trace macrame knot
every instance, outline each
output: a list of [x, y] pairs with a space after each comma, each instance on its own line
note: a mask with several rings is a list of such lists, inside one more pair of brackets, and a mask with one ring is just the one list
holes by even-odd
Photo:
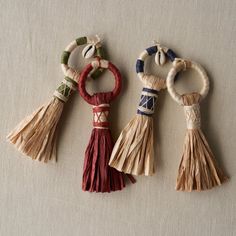
[[110, 108], [110, 105], [108, 104], [101, 104], [97, 106], [93, 106], [93, 124], [94, 128], [101, 129], [108, 129], [109, 127], [108, 117]]
[[102, 39], [99, 37], [100, 36], [96, 34], [96, 35], [92, 37], [90, 35], [90, 40], [92, 44], [96, 45], [101, 43]]
[[201, 122], [200, 107], [198, 103], [190, 106], [184, 106], [184, 110], [187, 124], [187, 129], [199, 129], [201, 125]]
[[141, 94], [141, 99], [138, 107], [137, 114], [145, 115], [148, 116], [152, 116], [152, 115], [154, 112], [154, 110], [158, 95], [158, 91], [153, 89], [147, 88], [144, 87]]
[[63, 102], [67, 102], [68, 98], [70, 97], [71, 93], [77, 89], [77, 83], [75, 81], [68, 77], [65, 77], [63, 81], [62, 81], [60, 85], [55, 91], [53, 95]]

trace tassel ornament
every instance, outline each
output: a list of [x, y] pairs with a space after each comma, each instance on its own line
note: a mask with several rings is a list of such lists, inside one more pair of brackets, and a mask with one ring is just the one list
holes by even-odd
[[[165, 56], [172, 61], [173, 61], [176, 56], [172, 50], [165, 47], [161, 48], [159, 44], [148, 48], [143, 52], [142, 52], [136, 63], [136, 71], [140, 79], [144, 86], [142, 90], [140, 102], [135, 116], [126, 126], [121, 133], [113, 149], [109, 164], [111, 166], [122, 172], [135, 175], [142, 175], [149, 176], [155, 173], [154, 153], [153, 142], [153, 120], [152, 116], [154, 113], [155, 104], [156, 104], [159, 91], [166, 88], [166, 84], [165, 80], [156, 76], [144, 73], [144, 61], [148, 56], [165, 51]], [[163, 61], [159, 64], [164, 64], [164, 59]]]
[[[194, 190], [200, 191], [209, 189], [220, 185], [228, 179], [228, 178], [219, 167], [208, 143], [201, 129], [201, 124], [200, 103], [202, 99], [206, 97], [209, 89], [209, 80], [205, 71], [200, 65], [194, 62], [181, 59], [175, 59], [174, 66], [170, 71], [167, 78], [167, 87], [170, 94], [175, 101], [184, 107], [184, 111], [186, 119], [187, 127], [184, 144], [182, 159], [179, 166], [177, 181], [176, 186], [176, 190], [186, 191], [190, 192]], [[174, 87], [174, 80], [175, 76], [179, 71], [189, 69], [187, 68], [192, 68], [199, 72], [203, 81], [203, 87], [200, 93], [195, 92], [181, 95], [177, 93]]]
[[[99, 42], [99, 38], [97, 37], [82, 37], [77, 39], [68, 45], [62, 55], [61, 60], [61, 64], [63, 72], [65, 77], [61, 84], [54, 93], [52, 99], [47, 103], [43, 105], [39, 108], [32, 114], [28, 116], [18, 124], [14, 130], [7, 136], [7, 140], [11, 142], [19, 151], [35, 160], [47, 162], [50, 160], [57, 160], [56, 151], [57, 131], [58, 123], [64, 108], [64, 104], [66, 103], [73, 91], [77, 89], [77, 85], [79, 76], [79, 73], [68, 65], [69, 58], [71, 54], [78, 46], [84, 45], [91, 43], [96, 46], [96, 56], [103, 57], [103, 52], [101, 46]], [[91, 77], [96, 77], [100, 75], [102, 71], [100, 70], [94, 73]]]
[[[87, 66], [85, 68], [81, 74], [79, 84], [79, 91], [81, 95], [87, 102], [93, 106], [93, 128], [90, 140], [85, 153], [82, 184], [82, 188], [84, 191], [95, 192], [109, 192], [113, 191], [122, 190], [125, 186], [124, 178], [124, 174], [109, 166], [108, 164], [112, 150], [114, 145], [109, 127], [108, 117], [110, 108], [110, 103], [117, 97], [120, 92], [121, 88], [121, 76], [119, 70], [110, 62], [103, 60], [99, 60], [93, 62]], [[90, 71], [94, 68], [99, 68], [107, 68], [114, 74], [115, 78], [115, 87], [112, 92], [102, 93], [97, 93], [93, 95], [88, 94], [85, 88], [85, 81]]]

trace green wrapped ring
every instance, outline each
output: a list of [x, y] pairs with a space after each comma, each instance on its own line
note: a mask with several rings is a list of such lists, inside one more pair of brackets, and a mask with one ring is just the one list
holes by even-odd
[[[85, 49], [84, 47], [85, 53], [83, 50], [83, 55], [85, 58], [94, 57], [99, 57], [103, 59], [104, 57], [104, 52], [100, 42], [100, 38], [96, 35], [97, 36], [85, 37], [81, 37], [76, 39], [69, 44], [65, 49], [62, 54], [61, 59], [61, 64], [62, 70], [65, 76], [71, 79], [77, 83], [78, 83], [79, 73], [79, 72], [69, 66], [68, 63], [70, 56], [74, 50], [78, 47], [83, 45], [87, 45]], [[100, 76], [103, 70], [102, 68], [99, 68], [91, 72], [89, 76], [93, 78], [96, 78]], [[89, 57], [86, 55], [90, 54]]]

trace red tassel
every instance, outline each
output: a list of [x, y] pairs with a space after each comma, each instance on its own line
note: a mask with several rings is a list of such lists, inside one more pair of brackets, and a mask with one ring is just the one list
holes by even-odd
[[124, 178], [122, 173], [117, 171], [113, 168], [109, 167], [108, 164], [112, 150], [113, 146], [110, 130], [106, 129], [93, 129], [91, 137], [85, 153], [84, 167], [83, 174], [83, 181], [82, 188], [84, 191], [97, 192], [108, 192], [113, 191], [120, 190], [125, 187]]
[[[119, 94], [121, 86], [121, 76], [117, 68], [113, 64], [109, 63], [107, 68], [112, 71], [116, 79], [115, 88], [112, 92], [102, 93], [98, 93], [91, 96], [87, 92], [85, 88], [85, 81], [89, 73], [93, 68], [93, 67], [90, 63], [81, 74], [80, 79], [79, 86], [79, 90], [81, 95], [89, 104], [93, 105], [93, 128], [90, 140], [85, 153], [85, 156], [83, 172], [82, 188], [84, 191], [97, 192], [108, 192], [120, 190], [125, 187], [125, 183], [124, 178], [125, 174], [116, 170], [108, 165], [112, 151], [114, 145], [109, 127], [108, 117], [110, 105], [109, 105], [112, 100]], [[136, 181], [132, 176], [128, 176], [132, 183]]]
[[[97, 106], [93, 107], [94, 115], [94, 120], [93, 124], [95, 127], [92, 131], [91, 137], [85, 153], [85, 156], [83, 174], [82, 188], [84, 191], [97, 192], [108, 192], [113, 191], [120, 190], [125, 187], [124, 178], [124, 174], [111, 167], [108, 165], [111, 153], [114, 145], [111, 134], [110, 130], [108, 127], [107, 116], [109, 111], [108, 100], [106, 95], [112, 95], [110, 94], [102, 94], [100, 93], [93, 96], [94, 102]], [[103, 106], [104, 103], [107, 106]]]

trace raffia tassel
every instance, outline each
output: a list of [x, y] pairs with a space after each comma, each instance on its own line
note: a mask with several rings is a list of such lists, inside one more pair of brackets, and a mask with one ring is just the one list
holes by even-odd
[[177, 179], [176, 190], [189, 191], [195, 190], [200, 191], [210, 189], [215, 186], [221, 185], [225, 181], [228, 179], [228, 178], [219, 167], [212, 152], [206, 139], [200, 127], [200, 110], [199, 103], [201, 95], [197, 93], [188, 94], [182, 95], [182, 100], [185, 110], [186, 119], [187, 123], [187, 130], [185, 138], [184, 147], [182, 158], [179, 167], [178, 175]]
[[28, 116], [20, 122], [12, 132], [7, 136], [7, 140], [11, 142], [19, 151], [35, 160], [47, 162], [50, 160], [56, 160], [56, 152], [57, 130], [58, 123], [62, 113], [64, 106], [64, 104], [68, 99], [72, 91], [76, 89], [76, 82], [70, 78], [66, 77], [59, 87], [54, 93], [54, 97], [47, 103], [39, 108], [32, 114]]
[[63, 109], [64, 103], [57, 99], [58, 98], [54, 98], [48, 103], [41, 107], [32, 114], [28, 116], [18, 124], [18, 126], [7, 136], [7, 140], [14, 144], [17, 149], [24, 154], [31, 157], [32, 159], [47, 162], [48, 160], [55, 159], [56, 161], [56, 130], [57, 124], [59, 120]]
[[126, 126], [123, 130], [118, 139], [115, 146], [114, 146], [112, 154], [109, 165], [115, 168], [120, 171], [127, 173], [130, 173], [134, 175], [151, 175], [155, 172], [153, 154], [153, 118], [142, 115], [137, 114]]
[[[97, 58], [97, 60], [85, 67], [81, 74], [79, 81], [79, 90], [80, 94], [84, 99], [88, 103], [93, 106], [93, 128], [89, 143], [86, 150], [85, 155], [83, 173], [82, 188], [84, 191], [97, 192], [108, 192], [122, 190], [125, 186], [124, 173], [118, 172], [116, 169], [112, 168], [108, 165], [111, 153], [114, 145], [109, 127], [109, 123], [108, 116], [109, 116], [110, 104], [119, 94], [121, 89], [122, 79], [121, 75], [118, 69], [110, 62]], [[86, 90], [86, 80], [89, 73], [95, 68], [108, 68], [113, 74], [115, 78], [115, 88], [110, 92], [100, 93], [96, 93], [92, 95], [88, 94]], [[130, 180], [134, 182], [134, 180], [130, 175]]]
[[89, 143], [86, 150], [85, 157], [84, 165], [83, 178], [82, 188], [84, 191], [97, 192], [109, 192], [113, 191], [122, 190], [125, 186], [124, 177], [123, 173], [121, 173], [114, 169], [108, 166], [108, 162], [113, 145], [110, 129], [93, 129]]
[[114, 168], [125, 173], [136, 175], [144, 175], [149, 176], [155, 173], [154, 153], [153, 146], [153, 120], [152, 116], [157, 98], [157, 94], [159, 90], [166, 88], [165, 80], [157, 77], [153, 75], [144, 75], [142, 79], [144, 86], [142, 93], [141, 99], [136, 116], [129, 122], [121, 133], [114, 147], [110, 160], [109, 165]]

